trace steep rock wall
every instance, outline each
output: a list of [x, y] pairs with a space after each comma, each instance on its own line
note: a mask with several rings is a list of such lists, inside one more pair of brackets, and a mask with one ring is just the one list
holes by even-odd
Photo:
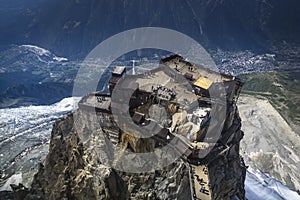
[[[100, 128], [104, 126], [111, 128], [116, 126], [111, 116], [93, 113], [79, 109], [79, 110], [65, 118], [55, 123], [52, 132], [49, 153], [45, 162], [45, 166], [41, 165], [39, 171], [35, 176], [31, 189], [26, 193], [22, 190], [15, 189], [15, 195], [20, 199], [135, 199], [191, 199], [192, 197], [189, 173], [189, 165], [180, 159], [161, 170], [155, 170], [145, 173], [136, 174], [117, 171], [109, 166], [104, 165], [102, 161], [108, 160], [115, 156], [120, 152], [113, 152], [108, 147], [106, 142], [107, 138], [107, 134]], [[237, 109], [235, 104], [231, 104], [227, 109], [228, 110], [224, 128], [221, 136], [213, 150], [201, 161], [208, 166], [210, 183], [212, 191], [212, 199], [230, 199], [234, 197], [241, 199], [245, 199], [244, 184], [246, 169], [242, 159], [239, 154], [239, 143], [243, 136], [243, 132], [240, 130], [241, 124]], [[127, 141], [133, 146], [136, 141]], [[122, 164], [131, 164], [127, 162]]]

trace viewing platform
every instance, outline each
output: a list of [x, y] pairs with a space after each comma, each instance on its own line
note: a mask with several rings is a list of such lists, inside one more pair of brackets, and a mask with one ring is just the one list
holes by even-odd
[[194, 166], [196, 165], [189, 165], [190, 167], [190, 184], [192, 188], [192, 198], [195, 200], [211, 200], [211, 191], [209, 183], [208, 174], [208, 170], [206, 166], [204, 165]]

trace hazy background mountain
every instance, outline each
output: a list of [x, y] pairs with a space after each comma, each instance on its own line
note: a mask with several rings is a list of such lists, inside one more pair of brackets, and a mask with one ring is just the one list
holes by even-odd
[[0, 44], [34, 44], [50, 50], [55, 53], [75, 58], [81, 58], [100, 42], [116, 33], [133, 28], [148, 26], [164, 27], [180, 31], [192, 37], [208, 48], [220, 48], [232, 50], [251, 49], [259, 51], [273, 48], [278, 45], [287, 43], [298, 44], [300, 31], [300, 2], [296, 0], [198, 0], [149, 0], [145, 1], [135, 0], [122, 0], [118, 1], [106, 0], [28, 0], [0, 0]]
[[[78, 61], [82, 60], [92, 48], [107, 38], [122, 31], [134, 28], [150, 26], [170, 28], [184, 33], [198, 41], [210, 52], [222, 72], [229, 73], [235, 75], [243, 73], [263, 72], [281, 68], [299, 68], [300, 18], [300, 2], [296, 0], [162, 0], [149, 0], [145, 1], [137, 0], [10, 0], [0, 0], [0, 107], [14, 106], [32, 104], [49, 104], [71, 95], [72, 83], [78, 68]], [[37, 48], [26, 44], [38, 46]], [[49, 96], [49, 90], [53, 95]], [[275, 55], [265, 55], [266, 53]]]

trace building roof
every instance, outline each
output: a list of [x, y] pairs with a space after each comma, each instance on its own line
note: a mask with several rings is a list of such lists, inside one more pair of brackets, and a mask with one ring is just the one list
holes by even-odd
[[213, 81], [210, 80], [204, 77], [201, 77], [197, 79], [194, 83], [195, 86], [202, 88], [206, 90], [212, 85]]
[[125, 66], [117, 66], [114, 68], [114, 72], [113, 70], [112, 74], [117, 75], [121, 75], [125, 72], [126, 68]]
[[172, 133], [171, 135], [169, 129], [165, 128], [162, 128], [157, 135], [158, 136], [162, 138], [166, 139], [167, 135], [173, 136], [172, 137], [173, 140], [174, 136]]
[[187, 72], [188, 73], [183, 74], [185, 75], [183, 76], [189, 80], [193, 80], [193, 75], [192, 74]]
[[144, 121], [145, 114], [137, 112], [135, 112], [132, 118], [134, 122], [138, 124], [142, 123], [143, 119]]
[[165, 57], [160, 60], [160, 62], [166, 62], [177, 59], [178, 60], [183, 60], [183, 57], [179, 55], [175, 54], [173, 55], [172, 55]]
[[93, 107], [97, 109], [108, 111], [110, 110], [111, 101], [111, 97], [104, 94], [104, 95], [99, 94], [95, 95], [96, 94], [92, 94], [88, 96], [87, 96], [81, 103], [86, 106]]

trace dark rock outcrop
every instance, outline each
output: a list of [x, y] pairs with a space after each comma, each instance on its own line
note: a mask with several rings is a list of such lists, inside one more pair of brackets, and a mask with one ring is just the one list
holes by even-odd
[[[182, 197], [181, 199], [189, 198], [190, 192], [184, 189], [189, 188], [188, 173], [188, 168], [183, 162], [178, 161], [164, 169], [159, 171], [137, 174], [120, 172], [102, 164], [98, 156], [103, 157], [107, 157], [110, 151], [103, 151], [98, 155], [95, 151], [96, 148], [102, 148], [102, 141], [94, 135], [104, 134], [101, 130], [97, 128], [97, 124], [93, 123], [101, 118], [101, 116], [96, 117], [90, 113], [80, 110], [55, 124], [53, 128], [48, 155], [45, 162], [45, 166], [41, 165], [38, 173], [35, 175], [34, 180], [28, 195], [18, 199], [117, 199], [162, 199]], [[81, 133], [79, 137], [78, 131], [88, 132], [93, 130], [98, 130], [93, 133], [90, 139], [93, 140], [88, 146], [83, 144], [84, 140]], [[77, 129], [74, 128], [74, 115], [78, 115], [75, 118], [83, 123], [75, 125]]]
[[35, 176], [29, 196], [28, 194], [25, 199], [124, 199], [126, 196], [126, 189], [122, 180], [114, 170], [99, 163], [92, 153], [88, 152], [84, 147], [73, 126], [74, 125], [73, 116], [72, 114], [65, 119], [56, 123], [53, 128], [49, 153], [46, 159], [45, 166], [41, 165], [39, 171]]

